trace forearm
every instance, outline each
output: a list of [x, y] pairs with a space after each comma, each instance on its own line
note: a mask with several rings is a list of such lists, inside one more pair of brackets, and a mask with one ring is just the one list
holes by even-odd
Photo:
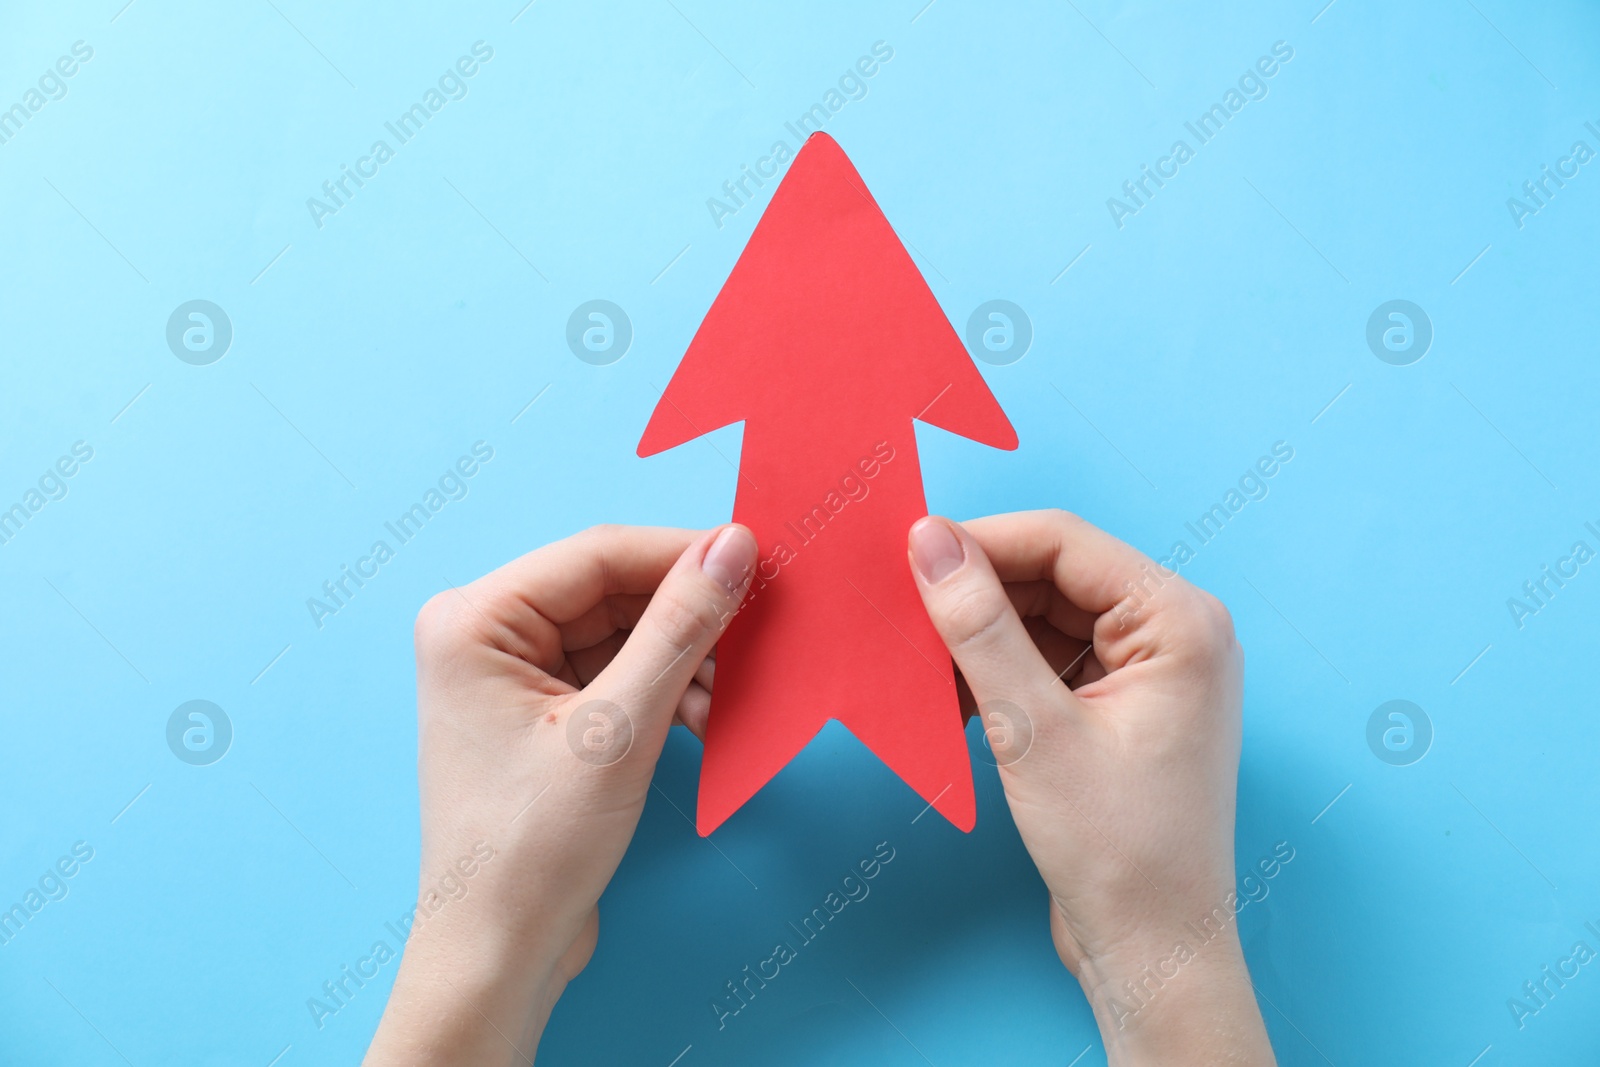
[[1238, 941], [1232, 930], [1202, 944], [1197, 936], [1173, 937], [1163, 947], [1125, 953], [1118, 959], [1086, 966], [1080, 981], [1091, 1004], [1106, 1049], [1109, 1067], [1164, 1067], [1180, 1065], [1244, 1067], [1268, 1067], [1276, 1063]]
[[548, 968], [531, 966], [493, 948], [484, 951], [453, 943], [420, 930], [408, 945], [391, 996], [364, 1063], [370, 1067], [488, 1067], [532, 1064], [544, 1026], [564, 985]]

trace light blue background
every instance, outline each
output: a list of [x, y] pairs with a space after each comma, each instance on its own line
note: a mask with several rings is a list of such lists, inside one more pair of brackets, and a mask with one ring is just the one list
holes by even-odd
[[[1278, 440], [1294, 457], [1184, 572], [1231, 606], [1249, 660], [1237, 839], [1240, 870], [1285, 840], [1297, 853], [1240, 921], [1266, 1019], [1284, 1064], [1600, 1063], [1600, 967], [1590, 965], [1519, 1031], [1506, 1004], [1600, 919], [1593, 669], [1600, 579], [1593, 563], [1519, 630], [1505, 603], [1598, 521], [1594, 296], [1600, 162], [1590, 164], [1519, 230], [1505, 202], [1600, 120], [1594, 5], [1474, 0], [1268, 4], [805, 4], [781, 12], [707, 0], [366, 5], [96, 1], [7, 8], [0, 23], [0, 107], [82, 39], [95, 55], [1, 150], [0, 507], [12, 504], [80, 438], [95, 456], [0, 552], [1, 906], [81, 839], [96, 856], [0, 953], [0, 1062], [33, 1065], [346, 1064], [358, 1059], [381, 1012], [393, 965], [318, 1031], [305, 1003], [414, 902], [417, 852], [412, 618], [428, 595], [597, 521], [710, 525], [730, 515], [739, 428], [643, 462], [632, 451], [654, 401], [771, 195], [716, 228], [705, 203], [881, 39], [895, 55], [830, 122], [958, 329], [983, 300], [1015, 300], [1034, 323], [1033, 349], [1014, 366], [981, 366], [1023, 439], [1016, 454], [921, 430], [930, 507], [957, 516], [1063, 505], [1158, 556]], [[698, 744], [673, 737], [633, 848], [606, 897], [599, 954], [559, 1005], [542, 1048], [546, 1064], [1103, 1064], [1088, 1008], [1047, 942], [1045, 896], [1010, 823], [993, 768], [978, 763], [978, 830], [953, 831], [836, 726], [707, 843], [691, 829]], [[882, 840], [898, 852], [872, 889], [720, 1033], [706, 1004]], [[304, 603], [480, 438], [496, 458], [321, 631]], [[304, 204], [479, 39], [495, 57], [338, 215], [315, 227]], [[1281, 39], [1295, 58], [1120, 231], [1104, 203]], [[625, 359], [607, 368], [580, 363], [563, 342], [568, 313], [596, 296], [626, 307], [637, 335]], [[1395, 297], [1426, 308], [1436, 337], [1420, 363], [1390, 367], [1365, 345], [1368, 314]], [[220, 363], [191, 367], [166, 348], [168, 314], [196, 297], [225, 307], [236, 337]], [[222, 705], [236, 733], [220, 763], [189, 767], [165, 746], [168, 714], [196, 697]], [[1399, 697], [1425, 708], [1437, 736], [1420, 763], [1390, 767], [1365, 742], [1371, 710]]]

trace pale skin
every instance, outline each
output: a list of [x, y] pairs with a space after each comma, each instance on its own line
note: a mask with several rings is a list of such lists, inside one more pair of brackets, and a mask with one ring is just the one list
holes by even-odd
[[[532, 1062], [541, 1032], [566, 985], [588, 963], [598, 939], [600, 898], [633, 836], [667, 732], [675, 722], [703, 737], [715, 675], [711, 652], [746, 591], [756, 560], [756, 541], [742, 526], [708, 531], [602, 526], [538, 550], [477, 581], [433, 598], [417, 619], [422, 903], [366, 1064], [441, 1067]], [[1274, 1064], [1233, 922], [1201, 941], [1192, 931], [1205, 917], [1231, 913], [1235, 790], [1240, 746], [1242, 656], [1221, 604], [1109, 535], [1063, 512], [1031, 512], [956, 523], [930, 516], [910, 530], [907, 563], [990, 738], [1013, 819], [1048, 889], [1048, 928], [1058, 953], [1089, 999], [1112, 1065]]]

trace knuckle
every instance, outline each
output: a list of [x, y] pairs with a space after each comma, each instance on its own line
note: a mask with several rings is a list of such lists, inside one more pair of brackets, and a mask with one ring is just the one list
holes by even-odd
[[448, 610], [444, 603], [445, 593], [437, 593], [430, 597], [419, 610], [414, 625], [414, 641], [419, 650], [435, 643], [442, 633], [446, 625], [445, 616]]
[[573, 541], [585, 547], [590, 547], [601, 544], [614, 539], [621, 527], [617, 524], [606, 523], [589, 526], [571, 537]]
[[654, 606], [656, 626], [670, 642], [679, 647], [690, 644], [706, 634], [717, 631], [722, 624], [724, 612], [709, 596], [705, 596], [676, 592], [659, 597]]
[[472, 624], [459, 597], [453, 589], [432, 595], [419, 611], [414, 626], [414, 644], [419, 655], [432, 654], [458, 647], [472, 633]]
[[1087, 525], [1087, 521], [1075, 513], [1059, 507], [1045, 509], [1042, 513], [1047, 522], [1053, 526], [1064, 527], [1077, 527]]
[[952, 590], [939, 612], [943, 630], [952, 648], [973, 647], [983, 644], [996, 630], [1011, 607], [1009, 600], [1002, 595], [994, 595], [993, 591], [968, 585]]
[[1230, 611], [1220, 599], [1208, 592], [1200, 591], [1204, 609], [1209, 618], [1211, 627], [1225, 643], [1231, 645], [1236, 638], [1234, 622]]
[[1217, 659], [1233, 648], [1236, 641], [1232, 615], [1217, 597], [1186, 582], [1181, 587], [1182, 596], [1177, 598], [1168, 616], [1172, 634], [1178, 646], [1196, 658], [1210, 660]]

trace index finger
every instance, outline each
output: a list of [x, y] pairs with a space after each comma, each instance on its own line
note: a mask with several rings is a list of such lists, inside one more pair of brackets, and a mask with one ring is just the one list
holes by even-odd
[[678, 528], [601, 525], [534, 550], [470, 584], [469, 588], [496, 604], [521, 604], [557, 626], [579, 618], [610, 595], [652, 594], [687, 546], [703, 532]]
[[[459, 622], [551, 675], [559, 670], [565, 655], [561, 627], [580, 619], [614, 597], [623, 600], [653, 593], [681, 554], [700, 532], [686, 529], [610, 525], [591, 528], [528, 553], [467, 585], [448, 603], [463, 602], [471, 609], [456, 612]], [[630, 614], [625, 603], [617, 605], [618, 618]]]
[[983, 517], [961, 523], [982, 546], [1002, 582], [1050, 581], [1072, 604], [1098, 615], [1109, 611], [1143, 586], [1153, 587], [1174, 577], [1136, 549], [1071, 513], [1056, 509]]

